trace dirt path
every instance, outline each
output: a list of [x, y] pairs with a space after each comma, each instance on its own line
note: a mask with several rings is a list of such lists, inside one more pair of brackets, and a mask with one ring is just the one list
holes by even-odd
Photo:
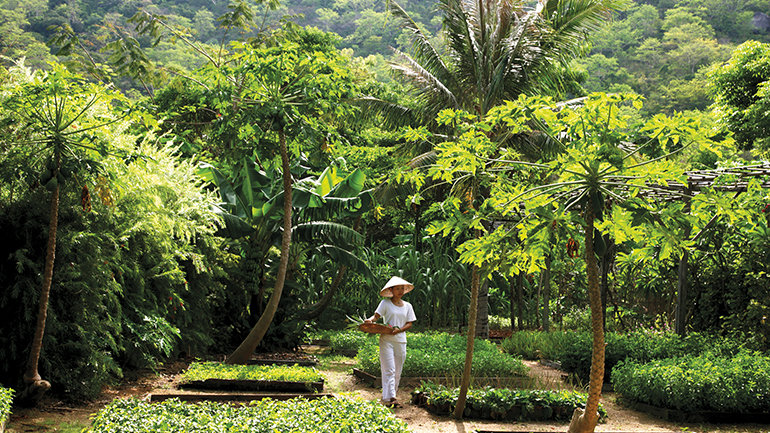
[[[89, 417], [115, 398], [135, 397], [142, 398], [154, 392], [162, 392], [171, 389], [177, 380], [177, 373], [184, 368], [185, 363], [176, 363], [166, 367], [160, 374], [149, 374], [141, 375], [118, 387], [107, 389], [99, 400], [86, 405], [74, 406], [55, 401], [48, 401], [39, 408], [33, 409], [14, 408], [6, 433], [42, 432], [78, 433], [90, 424]], [[434, 416], [425, 410], [408, 403], [414, 386], [401, 386], [398, 394], [399, 400], [404, 403], [403, 407], [394, 410], [395, 415], [406, 422], [414, 433], [472, 433], [478, 431], [497, 432], [564, 432], [568, 426], [564, 423], [536, 422], [501, 422], [470, 420], [455, 420], [449, 417]], [[666, 432], [763, 433], [770, 432], [770, 425], [744, 424], [737, 425], [677, 424], [660, 420], [640, 412], [628, 409], [616, 404], [614, 394], [608, 393], [603, 396], [602, 402], [609, 415], [608, 422], [597, 426], [596, 432]], [[368, 400], [377, 401], [380, 397], [380, 390], [361, 382], [350, 374], [354, 361], [350, 358], [339, 358], [325, 363], [323, 370], [328, 377], [324, 391], [338, 395], [353, 394]], [[529, 374], [537, 376], [543, 388], [565, 387], [560, 377], [562, 372], [535, 362], [526, 362], [531, 369]]]

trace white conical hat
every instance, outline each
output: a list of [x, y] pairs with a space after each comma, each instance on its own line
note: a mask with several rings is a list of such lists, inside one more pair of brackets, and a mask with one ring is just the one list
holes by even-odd
[[393, 276], [385, 285], [380, 292], [380, 296], [387, 297], [392, 297], [393, 295], [391, 289], [395, 287], [402, 286], [404, 287], [404, 294], [409, 292], [415, 287], [411, 283], [397, 276]]

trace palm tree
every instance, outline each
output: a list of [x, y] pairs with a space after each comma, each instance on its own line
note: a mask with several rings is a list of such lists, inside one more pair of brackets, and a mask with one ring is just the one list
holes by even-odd
[[[422, 101], [417, 118], [429, 123], [433, 121], [439, 111], [446, 108], [461, 109], [482, 117], [493, 107], [508, 99], [515, 99], [521, 94], [545, 93], [554, 94], [563, 88], [567, 62], [582, 54], [582, 45], [588, 33], [597, 29], [609, 19], [611, 13], [622, 5], [622, 0], [541, 0], [534, 9], [526, 9], [522, 2], [510, 0], [439, 0], [439, 8], [443, 15], [445, 52], [441, 52], [396, 1], [390, 1], [390, 10], [410, 34], [412, 41], [412, 55], [395, 50], [398, 60], [392, 66], [398, 77], [413, 87]], [[406, 108], [400, 107], [403, 111], [397, 111], [402, 119]], [[394, 108], [383, 112], [394, 112]]]

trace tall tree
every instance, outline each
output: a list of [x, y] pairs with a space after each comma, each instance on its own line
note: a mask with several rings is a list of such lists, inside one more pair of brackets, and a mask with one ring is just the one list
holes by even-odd
[[12, 95], [6, 102], [9, 111], [7, 120], [17, 122], [16, 137], [24, 137], [14, 144], [27, 149], [30, 156], [30, 166], [43, 166], [39, 181], [51, 192], [48, 236], [36, 324], [23, 380], [27, 387], [20, 395], [21, 399], [34, 404], [50, 387], [50, 383], [41, 377], [38, 368], [45, 332], [49, 298], [53, 279], [61, 188], [73, 181], [75, 173], [96, 169], [99, 164], [93, 159], [98, 155], [106, 155], [112, 148], [99, 132], [126, 116], [115, 110], [126, 101], [120, 94], [102, 86], [85, 82], [82, 77], [71, 74], [62, 65], [54, 64], [51, 72], [26, 75], [28, 79], [9, 87]]

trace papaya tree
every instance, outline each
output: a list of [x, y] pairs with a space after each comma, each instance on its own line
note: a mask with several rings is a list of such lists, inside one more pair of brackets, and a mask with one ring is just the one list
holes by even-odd
[[38, 367], [43, 341], [54, 269], [61, 188], [74, 188], [82, 185], [82, 200], [84, 208], [89, 206], [90, 194], [83, 182], [83, 174], [99, 170], [98, 158], [114, 151], [102, 132], [129, 114], [117, 110], [126, 103], [125, 98], [114, 90], [104, 86], [87, 82], [81, 77], [68, 72], [62, 65], [54, 64], [50, 72], [30, 74], [25, 78], [6, 86], [11, 95], [5, 102], [8, 109], [4, 114], [5, 120], [15, 122], [14, 145], [25, 150], [29, 156], [27, 171], [38, 171], [39, 184], [51, 192], [50, 203], [48, 235], [36, 323], [23, 380], [27, 387], [20, 394], [21, 399], [33, 403], [50, 387], [50, 383], [41, 377]]
[[[482, 121], [463, 125], [464, 132], [457, 141], [441, 143], [437, 146], [438, 157], [433, 176], [456, 177], [469, 167], [485, 174], [490, 190], [488, 197], [474, 209], [463, 209], [459, 200], [448, 203], [455, 209], [452, 217], [431, 227], [431, 232], [449, 234], [473, 226], [483, 234], [460, 245], [460, 260], [478, 267], [486, 272], [500, 271], [513, 276], [523, 271], [530, 272], [543, 268], [545, 257], [542, 232], [552, 230], [552, 224], [542, 224], [545, 214], [565, 215], [563, 221], [580, 221], [586, 265], [593, 342], [589, 394], [585, 410], [576, 411], [569, 431], [592, 432], [598, 419], [597, 412], [604, 374], [604, 337], [596, 255], [605, 248], [601, 234], [606, 231], [620, 241], [633, 237], [640, 242], [646, 237], [642, 224], [657, 224], [659, 207], [651, 194], [664, 191], [660, 186], [670, 182], [685, 182], [684, 165], [674, 158], [676, 150], [693, 143], [708, 145], [709, 141], [693, 120], [680, 115], [669, 117], [660, 115], [641, 123], [632, 123], [624, 112], [641, 104], [639, 97], [631, 95], [599, 95], [591, 96], [578, 106], [559, 107], [547, 98], [523, 97], [492, 109]], [[560, 144], [565, 150], [552, 161], [541, 163], [517, 162], [513, 153], [489, 139], [491, 132], [502, 129], [511, 134], [530, 133], [535, 128]], [[646, 158], [639, 151], [653, 144], [672, 151], [654, 159]], [[443, 112], [438, 118], [463, 118], [455, 112]], [[681, 243], [674, 243], [667, 248], [682, 248]], [[573, 210], [578, 217], [566, 215]]]

